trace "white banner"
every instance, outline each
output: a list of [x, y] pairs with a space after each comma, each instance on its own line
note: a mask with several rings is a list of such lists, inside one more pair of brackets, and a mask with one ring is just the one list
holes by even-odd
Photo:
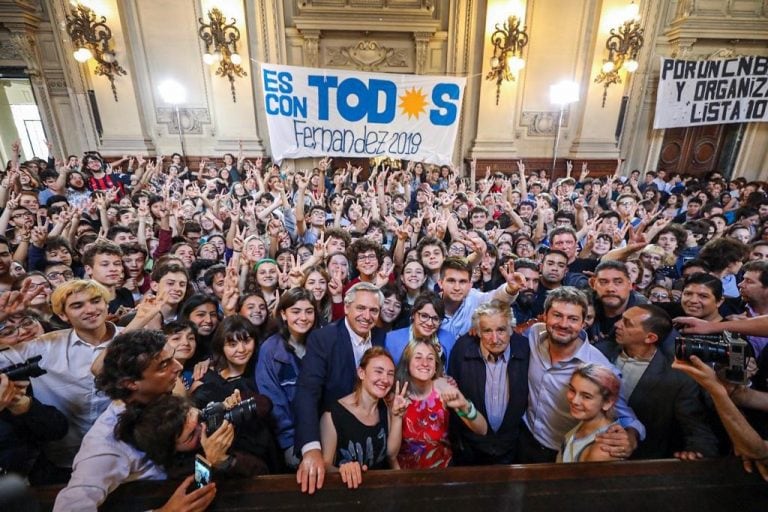
[[265, 112], [267, 117], [272, 158], [278, 161], [288, 158], [338, 156], [373, 158], [383, 156], [441, 164], [451, 164], [466, 78], [436, 76], [383, 74], [262, 64], [261, 77]]
[[768, 122], [768, 57], [758, 56], [745, 56], [730, 59], [689, 61], [661, 58], [661, 71], [656, 102], [654, 128], [664, 128], [726, 123], [751, 122]]

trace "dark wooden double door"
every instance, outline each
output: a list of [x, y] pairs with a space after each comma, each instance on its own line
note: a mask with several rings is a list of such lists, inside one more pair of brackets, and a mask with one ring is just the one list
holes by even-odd
[[694, 176], [702, 176], [711, 171], [721, 171], [725, 176], [729, 176], [735, 163], [744, 129], [745, 124], [722, 124], [712, 125], [666, 129], [657, 169], [662, 169], [670, 173], [677, 172], [690, 174]]

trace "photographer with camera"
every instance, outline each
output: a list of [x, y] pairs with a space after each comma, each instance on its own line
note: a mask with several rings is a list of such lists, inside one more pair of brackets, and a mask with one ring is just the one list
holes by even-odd
[[[13, 472], [28, 478], [33, 485], [45, 483], [51, 468], [50, 463], [41, 452], [43, 442], [59, 440], [66, 435], [68, 427], [67, 418], [54, 407], [43, 404], [32, 396], [29, 387], [29, 376], [17, 371], [15, 375], [0, 368], [0, 472]], [[37, 365], [33, 363], [27, 367]]]
[[225, 318], [214, 333], [210, 348], [213, 362], [213, 369], [208, 371], [202, 378], [202, 384], [192, 393], [192, 400], [203, 412], [204, 418], [222, 414], [211, 409], [210, 403], [221, 402], [236, 392], [244, 398], [252, 405], [243, 419], [244, 427], [238, 430], [234, 440], [233, 449], [241, 454], [240, 459], [249, 458], [250, 475], [274, 473], [282, 468], [282, 457], [279, 453], [274, 435], [269, 424], [272, 403], [270, 399], [259, 393], [255, 380], [255, 373], [258, 333], [252, 323], [242, 316], [235, 315]]
[[254, 416], [256, 408], [252, 399], [242, 401], [238, 390], [221, 402], [211, 402], [203, 410], [195, 408], [190, 399], [173, 395], [165, 395], [145, 406], [129, 405], [119, 419], [115, 429], [116, 438], [140, 450], [154, 463], [163, 468], [170, 479], [190, 473], [195, 453], [202, 453], [216, 476], [249, 477], [259, 473], [264, 464], [251, 455], [235, 449], [233, 443], [237, 438], [237, 430], [244, 431], [249, 420]]
[[[139, 330], [116, 336], [106, 351], [100, 371], [95, 380], [95, 386], [112, 401], [84, 437], [79, 451], [75, 457], [72, 476], [67, 486], [58, 494], [53, 512], [94, 511], [106, 500], [108, 494], [124, 483], [137, 480], [159, 480], [167, 478], [165, 471], [133, 446], [118, 439], [115, 434], [115, 426], [127, 405], [137, 407], [150, 404], [173, 391], [182, 367], [173, 357], [173, 351], [166, 343], [165, 336], [158, 331]], [[212, 501], [216, 492], [214, 483], [190, 492], [186, 491], [194, 478], [190, 475], [179, 487], [167, 503], [159, 511], [203, 512]], [[219, 434], [224, 438], [226, 432]]]
[[699, 383], [711, 396], [714, 402], [716, 410], [734, 446], [735, 453], [743, 458], [745, 471], [752, 473], [754, 464], [764, 480], [768, 481], [768, 441], [764, 440], [749, 424], [747, 420], [736, 405], [768, 412], [768, 393], [756, 391], [743, 386], [721, 381], [713, 368], [694, 355], [687, 362], [676, 359], [672, 367], [684, 372]]

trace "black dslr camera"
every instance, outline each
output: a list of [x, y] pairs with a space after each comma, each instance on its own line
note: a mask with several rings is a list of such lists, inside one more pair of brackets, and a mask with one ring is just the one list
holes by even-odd
[[212, 433], [220, 427], [225, 419], [235, 426], [241, 425], [254, 417], [257, 413], [257, 407], [254, 398], [242, 401], [231, 409], [227, 410], [222, 402], [210, 402], [201, 412], [200, 417], [200, 421], [204, 423], [208, 434]]
[[730, 382], [741, 384], [747, 384], [749, 379], [746, 372], [747, 360], [747, 341], [726, 331], [721, 334], [680, 336], [675, 339], [675, 355], [677, 359], [688, 361], [693, 354], [706, 363], [712, 363], [718, 373], [722, 373], [723, 377]]
[[33, 377], [38, 377], [47, 373], [47, 371], [39, 367], [38, 363], [42, 359], [42, 355], [37, 355], [26, 360], [25, 362], [12, 365], [2, 369], [0, 369], [0, 374], [4, 374], [8, 376], [9, 380], [14, 381], [26, 381]]

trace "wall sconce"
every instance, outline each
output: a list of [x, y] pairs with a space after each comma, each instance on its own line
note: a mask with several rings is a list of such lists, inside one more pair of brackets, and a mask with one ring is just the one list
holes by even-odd
[[96, 75], [105, 76], [110, 82], [115, 101], [118, 101], [115, 83], [115, 76], [126, 75], [126, 71], [118, 64], [114, 50], [110, 46], [112, 35], [111, 29], [106, 25], [106, 19], [103, 15], [97, 22], [97, 15], [88, 7], [77, 2], [72, 11], [66, 17], [66, 30], [72, 41], [73, 45], [77, 48], [73, 55], [78, 62], [84, 63], [91, 58], [95, 58], [97, 65], [94, 71]]
[[608, 87], [612, 84], [622, 83], [619, 71], [624, 70], [631, 74], [639, 68], [637, 56], [644, 42], [643, 35], [644, 31], [640, 26], [639, 14], [637, 5], [633, 2], [628, 6], [625, 20], [622, 25], [617, 28], [612, 28], [606, 42], [606, 48], [609, 52], [600, 72], [593, 82], [598, 83], [604, 83], [604, 90], [602, 100], [602, 107], [605, 108]]
[[491, 69], [485, 78], [489, 80], [495, 80], [497, 85], [496, 100], [496, 105], [499, 104], [501, 83], [505, 80], [514, 82], [514, 76], [526, 65], [522, 57], [522, 50], [528, 43], [527, 27], [520, 28], [520, 19], [512, 14], [502, 26], [495, 24], [495, 30], [491, 36], [491, 42], [494, 48], [491, 60]]
[[237, 52], [237, 43], [240, 39], [239, 29], [235, 26], [237, 22], [235, 18], [231, 18], [231, 23], [227, 24], [222, 12], [216, 7], [207, 12], [210, 23], [206, 24], [203, 19], [199, 17], [199, 36], [206, 44], [206, 52], [203, 56], [203, 60], [206, 64], [211, 65], [218, 63], [218, 67], [216, 71], [217, 76], [227, 77], [230, 82], [233, 102], [237, 102], [234, 84], [235, 77], [248, 76], [241, 66], [242, 58]]

